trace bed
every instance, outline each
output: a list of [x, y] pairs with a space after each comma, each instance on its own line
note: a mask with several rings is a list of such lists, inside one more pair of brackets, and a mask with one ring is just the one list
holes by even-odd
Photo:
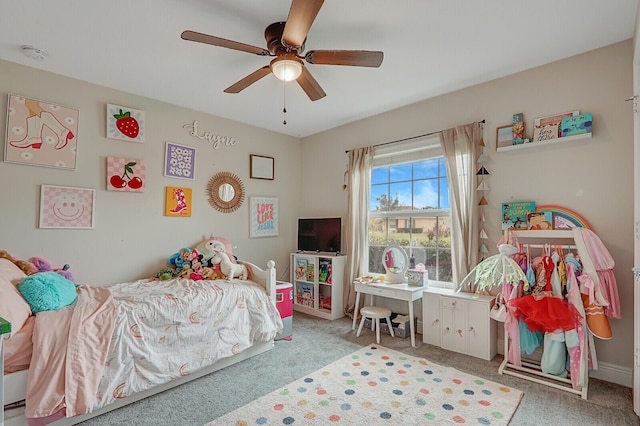
[[[200, 277], [189, 274], [163, 279], [145, 279], [115, 284], [108, 287], [77, 286], [77, 299], [72, 305], [56, 310], [39, 312], [22, 321], [11, 312], [0, 312], [0, 316], [13, 315], [12, 323], [19, 324], [4, 341], [5, 365], [3, 378], [5, 404], [26, 400], [23, 413], [14, 419], [13, 409], [6, 412], [7, 424], [28, 424], [72, 425], [182, 384], [271, 349], [276, 335], [282, 330], [282, 322], [275, 304], [276, 282], [274, 261], [268, 261], [265, 270], [248, 262], [239, 262], [247, 268], [248, 279], [192, 279]], [[7, 259], [0, 259], [0, 280], [9, 281], [15, 285], [26, 275]], [[6, 301], [7, 293], [0, 288], [0, 295]]]

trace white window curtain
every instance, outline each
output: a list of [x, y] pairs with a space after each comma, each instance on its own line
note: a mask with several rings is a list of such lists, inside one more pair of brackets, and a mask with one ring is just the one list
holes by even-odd
[[355, 308], [355, 295], [353, 280], [357, 277], [366, 275], [368, 271], [368, 221], [371, 177], [371, 170], [373, 162], [374, 147], [368, 147], [351, 150], [348, 155], [348, 180], [347, 184], [348, 196], [348, 213], [345, 233], [346, 237], [345, 248], [347, 255], [347, 264], [345, 270], [345, 285], [343, 289], [345, 304], [345, 314], [353, 319]]
[[449, 183], [451, 224], [452, 268], [454, 283], [459, 283], [477, 263], [478, 254], [479, 224], [477, 209], [475, 162], [478, 155], [478, 148], [482, 135], [482, 128], [480, 123], [476, 122], [441, 131], [440, 136], [441, 145], [444, 155]]

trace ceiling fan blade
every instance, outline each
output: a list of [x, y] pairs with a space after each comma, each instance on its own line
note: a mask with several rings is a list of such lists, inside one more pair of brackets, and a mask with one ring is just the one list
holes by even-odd
[[230, 40], [197, 32], [187, 30], [181, 33], [181, 38], [185, 40], [198, 42], [202, 43], [231, 49], [263, 56], [269, 56], [270, 52], [266, 49], [242, 43]]
[[296, 81], [305, 92], [309, 98], [313, 101], [320, 99], [326, 96], [326, 94], [319, 84], [307, 69], [304, 66], [301, 74]]
[[305, 40], [308, 32], [320, 9], [323, 4], [324, 0], [293, 0], [291, 6], [285, 27], [283, 32], [282, 39], [285, 44], [291, 47], [301, 47]]
[[270, 66], [266, 65], [250, 74], [224, 90], [225, 93], [238, 93], [249, 86], [267, 75], [271, 73]]
[[317, 50], [315, 51], [309, 51], [305, 56], [305, 60], [312, 64], [337, 65], [357, 66], [368, 67], [379, 67], [382, 63], [384, 54], [380, 51], [345, 50]]

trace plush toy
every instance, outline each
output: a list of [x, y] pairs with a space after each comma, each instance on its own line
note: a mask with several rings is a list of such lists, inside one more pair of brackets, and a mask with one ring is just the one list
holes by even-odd
[[16, 259], [12, 256], [5, 250], [0, 250], [0, 258], [5, 258], [13, 263], [27, 275], [30, 275], [37, 272], [36, 268], [30, 263], [26, 261]]
[[225, 276], [226, 276], [227, 280], [231, 280], [235, 277], [238, 277], [239, 279], [246, 280], [248, 275], [247, 269], [245, 265], [232, 263], [229, 257], [226, 252], [222, 251], [215, 254], [212, 259], [214, 265], [220, 264], [220, 269]]
[[225, 279], [225, 275], [222, 272], [219, 267], [219, 265], [215, 265], [218, 267], [204, 267], [200, 273], [203, 279], [208, 280]]
[[175, 270], [171, 268], [163, 268], [165, 269], [160, 270], [152, 279], [164, 281], [169, 280], [173, 278], [176, 270]]
[[55, 272], [69, 280], [73, 281], [72, 273], [68, 272], [70, 265], [66, 264], [61, 268], [51, 268], [51, 265], [44, 259], [40, 257], [32, 257], [29, 261], [33, 264], [37, 272]]
[[[198, 252], [200, 262], [205, 266], [213, 266], [212, 260], [216, 253], [226, 252], [231, 258], [231, 244], [226, 239], [218, 237], [212, 237], [203, 241], [193, 249]], [[231, 263], [235, 263], [235, 259], [231, 259]]]

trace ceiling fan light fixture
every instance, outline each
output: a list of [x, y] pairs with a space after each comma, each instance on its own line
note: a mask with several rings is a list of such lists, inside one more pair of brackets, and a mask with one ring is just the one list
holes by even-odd
[[303, 67], [301, 60], [293, 56], [288, 55], [276, 58], [270, 62], [271, 71], [279, 80], [287, 82], [296, 80], [301, 75]]

